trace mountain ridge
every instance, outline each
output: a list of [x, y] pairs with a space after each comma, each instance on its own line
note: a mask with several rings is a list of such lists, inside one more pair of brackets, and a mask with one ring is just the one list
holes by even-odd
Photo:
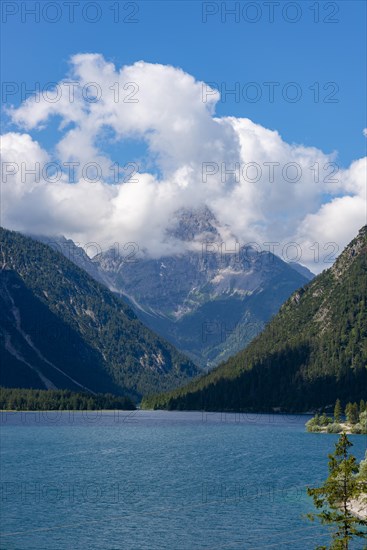
[[298, 290], [283, 304], [278, 313], [267, 325], [262, 333], [255, 338], [248, 347], [206, 375], [176, 391], [144, 400], [146, 407], [176, 409], [241, 410], [271, 410], [275, 408], [290, 411], [295, 410], [300, 411], [332, 404], [337, 397], [345, 401], [365, 399], [367, 380], [367, 226], [364, 226], [344, 250], [332, 267], [326, 270]]
[[266, 323], [277, 311], [286, 298], [296, 289], [304, 285], [312, 275], [304, 266], [289, 264], [267, 251], [262, 251], [248, 245], [241, 246], [228, 227], [221, 227], [210, 210], [204, 208], [196, 211], [180, 210], [171, 225], [166, 237], [177, 244], [175, 255], [164, 255], [158, 258], [147, 257], [144, 251], [135, 250], [124, 257], [119, 249], [113, 248], [98, 254], [91, 259], [71, 241], [64, 238], [41, 238], [61, 251], [73, 261], [126, 300], [142, 322], [168, 341], [202, 368], [209, 369], [242, 349], [262, 330]]
[[76, 390], [81, 387], [93, 392], [126, 392], [138, 400], [143, 393], [151, 393], [160, 386], [174, 387], [198, 373], [197, 367], [170, 344], [152, 332], [139, 321], [133, 311], [124, 301], [62, 255], [44, 244], [15, 232], [0, 228], [1, 252], [0, 297], [3, 313], [0, 329], [1, 354], [5, 367], [2, 371], [2, 385], [17, 387], [53, 387]]

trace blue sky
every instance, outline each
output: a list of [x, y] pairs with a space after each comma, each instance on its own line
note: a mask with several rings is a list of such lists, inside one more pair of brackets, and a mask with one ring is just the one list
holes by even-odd
[[[98, 3], [101, 13], [100, 22], [94, 23], [83, 20], [82, 9], [89, 2], [79, 2], [75, 9], [75, 22], [70, 24], [67, 9], [60, 1], [61, 19], [56, 23], [49, 22], [57, 13], [51, 9], [37, 23], [30, 14], [22, 23], [22, 8], [31, 9], [38, 2], [18, 2], [18, 14], [5, 14], [13, 9], [14, 2], [3, 2], [2, 80], [8, 82], [24, 83], [31, 88], [34, 82], [44, 83], [61, 79], [66, 73], [69, 56], [81, 52], [99, 52], [119, 66], [140, 60], [177, 66], [200, 80], [217, 83], [224, 90], [238, 86], [242, 95], [239, 99], [229, 94], [216, 108], [217, 114], [247, 117], [268, 128], [277, 129], [287, 142], [315, 146], [327, 153], [338, 151], [338, 161], [343, 167], [365, 154], [365, 140], [362, 131], [366, 125], [365, 33], [366, 3], [362, 1], [316, 2], [303, 1], [297, 4], [298, 13], [291, 6], [283, 14], [287, 2], [278, 2], [274, 9], [274, 22], [270, 22], [267, 2], [257, 2], [257, 11], [246, 2], [240, 2], [240, 20], [236, 23], [234, 15], [224, 14], [222, 23], [219, 2], [177, 1], [128, 3], [107, 1]], [[41, 138], [51, 143], [55, 138], [56, 124], [52, 125]], [[263, 82], [277, 82], [273, 102], [269, 102], [269, 88]], [[303, 94], [299, 101], [293, 103], [286, 98], [298, 90]], [[115, 22], [112, 7], [119, 5], [121, 21]], [[10, 97], [10, 103], [19, 104], [20, 93]], [[209, 15], [203, 23], [203, 13], [218, 10], [217, 14]], [[92, 5], [87, 13], [90, 20], [96, 13]], [[136, 23], [123, 22], [123, 17], [137, 19]], [[235, 2], [226, 2], [227, 10], [233, 9]], [[251, 102], [255, 92], [259, 95], [259, 101]], [[319, 101], [314, 100], [319, 86]], [[297, 16], [300, 20], [293, 23], [289, 21]], [[320, 22], [315, 22], [317, 8]], [[287, 86], [294, 81], [298, 88]], [[257, 17], [259, 21], [250, 23]]]
[[[3, 206], [2, 223], [9, 228], [43, 234], [62, 234], [78, 242], [98, 242], [107, 247], [114, 242], [135, 242], [154, 257], [180, 252], [182, 244], [167, 240], [167, 232], [182, 209], [210, 208], [222, 230], [221, 238], [257, 243], [278, 242], [280, 251], [290, 243], [298, 242], [302, 253], [298, 260], [317, 272], [330, 265], [323, 260], [334, 245], [339, 253], [367, 221], [365, 136], [366, 120], [366, 30], [366, 3], [362, 1], [297, 1], [267, 0], [236, 2], [165, 1], [160, 2], [56, 0], [47, 2], [3, 0], [2, 5], [2, 77], [8, 96], [3, 107], [15, 106], [14, 110], [3, 110], [3, 163], [7, 172], [2, 189]], [[64, 96], [55, 104], [43, 96], [23, 103], [24, 91], [62, 82], [75, 78], [82, 87], [96, 81], [104, 95], [95, 103], [87, 101], [79, 89], [74, 103]], [[62, 167], [56, 180], [23, 173], [23, 168], [46, 167], [50, 161]], [[139, 86], [136, 103], [114, 98], [111, 90], [116, 84], [121, 94], [127, 81]], [[64, 166], [71, 162], [78, 162], [76, 174], [71, 179]], [[203, 82], [220, 91], [221, 97], [212, 90], [203, 102]], [[114, 182], [111, 166], [121, 167]], [[98, 172], [84, 172], [91, 162]], [[120, 166], [135, 161], [133, 169]], [[315, 243], [321, 259], [315, 259]]]

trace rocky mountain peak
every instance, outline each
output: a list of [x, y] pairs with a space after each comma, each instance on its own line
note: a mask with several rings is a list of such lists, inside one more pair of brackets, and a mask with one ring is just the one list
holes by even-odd
[[195, 210], [187, 209], [179, 209], [176, 213], [171, 226], [167, 232], [169, 236], [182, 241], [194, 241], [198, 240], [207, 241], [219, 240], [220, 236], [218, 229], [219, 224], [214, 215], [206, 206], [205, 206]]

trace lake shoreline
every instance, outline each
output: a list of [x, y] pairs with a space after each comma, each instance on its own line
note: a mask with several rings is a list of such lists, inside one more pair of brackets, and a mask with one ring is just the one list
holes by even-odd
[[367, 520], [367, 494], [365, 494], [359, 499], [354, 499], [349, 503], [348, 508], [352, 515], [353, 515], [358, 518], [363, 520]]
[[140, 409], [119, 409], [113, 408], [115, 409], [57, 409], [59, 410], [51, 409], [24, 409], [20, 410], [16, 409], [0, 409], [0, 414], [3, 413], [49, 413], [72, 412], [88, 413], [107, 412], [127, 412], [131, 413], [136, 412]]
[[232, 417], [248, 415], [252, 420], [254, 416], [283, 417], [283, 416], [306, 417], [304, 421], [314, 413], [306, 412], [281, 412], [247, 411], [230, 411], [194, 410], [177, 410], [155, 409], [148, 409], [137, 407], [134, 409], [121, 409], [117, 408], [105, 409], [20, 409], [0, 409], [0, 413], [56, 413], [75, 412], [84, 413], [127, 412], [131, 413], [135, 412], [168, 413], [176, 414], [177, 413], [195, 413], [205, 415], [220, 415], [224, 417], [227, 415]]
[[339, 422], [338, 424], [342, 428], [338, 431], [328, 431], [328, 426], [322, 426], [318, 425], [314, 427], [315, 429], [308, 427], [307, 430], [308, 433], [316, 433], [332, 435], [339, 435], [343, 433], [347, 434], [348, 435], [362, 435], [366, 436], [366, 432], [354, 432], [353, 430], [353, 426], [351, 423], [345, 422]]

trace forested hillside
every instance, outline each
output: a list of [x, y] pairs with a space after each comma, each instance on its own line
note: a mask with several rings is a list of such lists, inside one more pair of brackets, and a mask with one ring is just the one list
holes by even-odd
[[331, 268], [325, 271], [289, 298], [266, 328], [247, 348], [205, 376], [176, 391], [145, 400], [144, 406], [157, 408], [223, 410], [270, 410], [276, 408], [291, 411], [303, 411], [332, 404], [339, 397], [343, 402], [358, 401], [365, 397], [367, 381], [367, 226], [363, 226], [356, 238], [346, 248]]
[[0, 325], [1, 385], [8, 387], [67, 389], [78, 391], [126, 393], [138, 400], [142, 394], [171, 389], [185, 382], [199, 371], [191, 361], [176, 351], [174, 347], [145, 327], [126, 303], [62, 255], [43, 244], [22, 235], [0, 228], [0, 235], [0, 305], [2, 313]]

